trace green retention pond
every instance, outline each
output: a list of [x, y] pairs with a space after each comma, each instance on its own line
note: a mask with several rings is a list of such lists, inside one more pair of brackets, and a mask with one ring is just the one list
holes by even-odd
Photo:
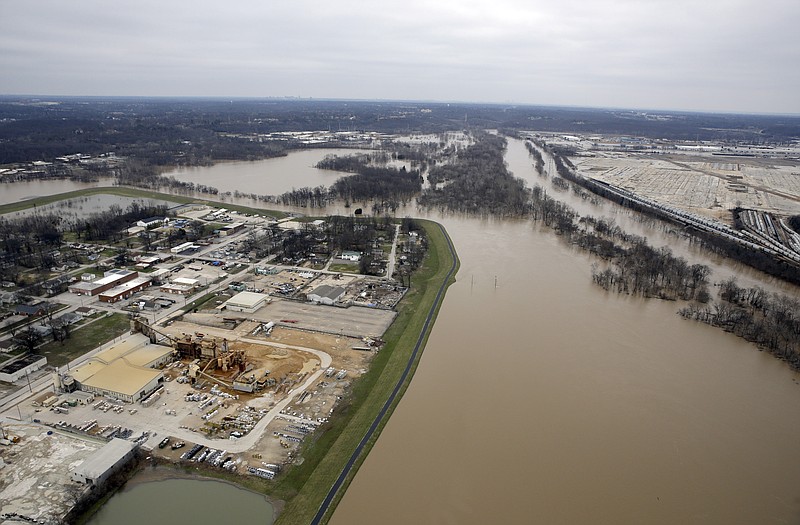
[[222, 481], [178, 478], [136, 483], [115, 494], [90, 520], [86, 525], [126, 525], [159, 524], [182, 525], [242, 523], [257, 523], [261, 525], [270, 525], [274, 521], [274, 508], [264, 496]]

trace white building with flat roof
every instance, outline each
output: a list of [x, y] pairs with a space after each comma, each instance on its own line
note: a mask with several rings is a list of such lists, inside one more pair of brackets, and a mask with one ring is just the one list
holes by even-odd
[[244, 291], [237, 294], [223, 304], [224, 308], [228, 310], [250, 313], [253, 313], [265, 305], [269, 299], [268, 295], [262, 293], [248, 292]]
[[191, 250], [189, 249], [199, 248], [194, 243], [190, 242], [186, 242], [186, 243], [181, 244], [170, 249], [170, 253], [178, 254], [184, 251]]
[[128, 462], [133, 457], [136, 445], [129, 441], [117, 438], [113, 439], [72, 470], [71, 475], [72, 481], [92, 486], [100, 486], [112, 475]]

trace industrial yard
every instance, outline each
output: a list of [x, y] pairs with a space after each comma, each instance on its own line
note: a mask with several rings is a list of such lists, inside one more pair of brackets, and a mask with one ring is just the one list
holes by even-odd
[[89, 458], [104, 445], [101, 441], [82, 439], [64, 432], [54, 431], [42, 425], [4, 421], [2, 425], [4, 440], [8, 438], [10, 443], [5, 445], [6, 451], [0, 463], [0, 523], [34, 522], [39, 523], [58, 523], [82, 494], [82, 488], [70, 480], [71, 471]]
[[[152, 344], [151, 337], [138, 333], [100, 352], [86, 364], [54, 377], [53, 387], [6, 413], [5, 431], [19, 438], [19, 445], [11, 443], [4, 456], [11, 478], [0, 486], [3, 515], [13, 517], [13, 513], [49, 523], [68, 511], [85, 489], [74, 481], [76, 469], [109, 440], [140, 445], [147, 454], [168, 462], [188, 462], [271, 479], [298, 457], [297, 448], [333, 415], [340, 400], [347, 395], [352, 382], [365, 372], [378, 347], [372, 340], [278, 326], [264, 330], [262, 321], [244, 320], [229, 329], [179, 320], [150, 333], [162, 344]], [[140, 368], [132, 363], [166, 354], [171, 357], [162, 370], [140, 369], [152, 374], [138, 378], [128, 368]], [[149, 388], [153, 374], [158, 376], [158, 386]], [[33, 423], [29, 424], [7, 422], [12, 418]], [[136, 403], [122, 399], [128, 395], [138, 398]], [[126, 368], [117, 370], [115, 363], [123, 363]]]
[[[243, 274], [248, 291], [237, 292], [238, 285], [220, 288], [204, 306], [148, 324], [149, 315], [137, 315], [131, 323], [131, 334], [101, 347], [80, 364], [54, 372], [48, 388], [1, 414], [6, 420], [32, 423], [20, 442], [45, 442], [54, 449], [41, 455], [56, 457], [75, 455], [64, 464], [65, 472], [51, 470], [46, 484], [39, 480], [35, 463], [38, 452], [31, 454], [28, 463], [15, 462], [13, 470], [22, 485], [58, 486], [57, 490], [34, 491], [31, 498], [11, 491], [11, 485], [0, 486], [11, 505], [3, 504], [3, 513], [17, 512], [29, 518], [44, 515], [32, 511], [32, 496], [47, 502], [48, 521], [67, 512], [87, 487], [74, 481], [76, 469], [105, 443], [124, 442], [139, 446], [144, 453], [167, 462], [200, 464], [242, 475], [273, 479], [288, 465], [300, 459], [298, 448], [328, 422], [356, 379], [366, 372], [382, 343], [380, 338], [395, 318], [396, 311], [374, 305], [343, 307], [343, 301], [368, 301], [377, 294], [398, 301], [402, 294], [395, 285], [353, 276], [272, 268], [268, 271]], [[342, 289], [335, 305], [308, 303], [307, 296], [323, 287]], [[12, 444], [6, 458], [24, 453], [22, 448]], [[88, 443], [76, 451], [74, 443]]]
[[[327, 421], [352, 381], [365, 371], [374, 352], [360, 339], [280, 327], [271, 328], [269, 335], [258, 329], [262, 324], [252, 320], [240, 323], [233, 331], [180, 320], [160, 330], [163, 343], [168, 335], [174, 338], [174, 359], [163, 370], [163, 380], [157, 388], [143, 394], [139, 403], [130, 403], [113, 394], [88, 396], [83, 392], [56, 394], [52, 392], [38, 397], [31, 405], [20, 405], [22, 419], [36, 420], [60, 431], [105, 439], [120, 437], [138, 440], [154, 454], [178, 461], [195, 444], [228, 453], [226, 468], [243, 473], [256, 456], [279, 466], [293, 459], [292, 453], [308, 434]], [[172, 346], [146, 344], [137, 350], [117, 350], [113, 346], [107, 353], [123, 353], [126, 361], [133, 361], [134, 352], [154, 353], [154, 349], [162, 348], [172, 353]], [[129, 338], [141, 345], [146, 336], [139, 334]], [[209, 348], [216, 349], [218, 357], [204, 357]], [[80, 369], [75, 369], [67, 379], [80, 376]], [[158, 447], [168, 437], [170, 446]], [[178, 442], [185, 445], [173, 449]]]

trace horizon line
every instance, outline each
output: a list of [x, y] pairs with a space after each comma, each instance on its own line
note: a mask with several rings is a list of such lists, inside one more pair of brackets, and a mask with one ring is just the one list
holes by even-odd
[[508, 101], [502, 102], [486, 102], [455, 100], [368, 98], [310, 97], [285, 95], [281, 96], [251, 96], [195, 95], [69, 95], [50, 94], [0, 94], [0, 99], [15, 98], [87, 99], [127, 99], [142, 100], [146, 99], [177, 100], [253, 101], [264, 100], [289, 101], [384, 103], [403, 103], [449, 105], [497, 106], [564, 109], [579, 110], [624, 111], [635, 111], [647, 113], [655, 113], [710, 114], [800, 118], [800, 113], [782, 112], [684, 109], [659, 109], [639, 107], [605, 106], [596, 106], [517, 102]]

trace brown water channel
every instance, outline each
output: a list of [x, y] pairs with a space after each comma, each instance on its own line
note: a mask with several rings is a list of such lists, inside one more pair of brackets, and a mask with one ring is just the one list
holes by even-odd
[[[800, 378], [783, 364], [732, 335], [675, 316], [678, 304], [609, 294], [591, 284], [590, 258], [527, 222], [442, 218], [462, 258], [458, 280], [449, 290], [412, 384], [335, 512], [331, 524], [484, 523], [667, 523], [800, 523]], [[716, 274], [737, 273], [737, 266], [694, 253], [693, 258], [713, 265]], [[691, 255], [679, 239], [652, 230], [653, 244], [669, 243]], [[508, 164], [516, 174], [532, 177], [513, 157], [518, 153], [513, 141]], [[759, 273], [741, 269], [746, 281], [759, 281]], [[601, 213], [629, 215], [607, 203]]]

